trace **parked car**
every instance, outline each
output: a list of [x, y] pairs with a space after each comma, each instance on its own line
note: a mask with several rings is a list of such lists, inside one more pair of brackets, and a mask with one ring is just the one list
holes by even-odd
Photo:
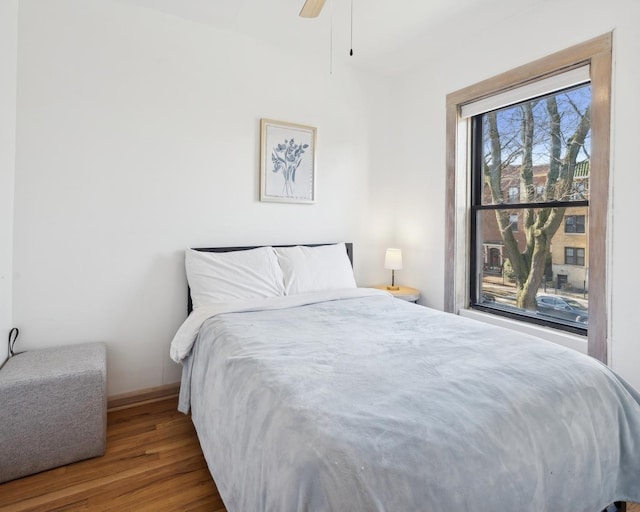
[[494, 303], [495, 301], [495, 296], [492, 294], [487, 292], [483, 292], [482, 295], [482, 303]]
[[588, 309], [581, 303], [571, 298], [567, 297], [548, 295], [538, 295], [536, 299], [538, 311], [541, 314], [567, 320], [578, 323], [588, 324]]

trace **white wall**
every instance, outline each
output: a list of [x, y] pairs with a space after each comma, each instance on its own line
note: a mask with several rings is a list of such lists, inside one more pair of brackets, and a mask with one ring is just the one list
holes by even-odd
[[[20, 1], [18, 60], [17, 143], [15, 198], [14, 317], [26, 349], [95, 340], [108, 342], [109, 395], [178, 382], [181, 368], [168, 359], [169, 342], [186, 314], [186, 284], [183, 267], [183, 249], [190, 246], [351, 241], [356, 243], [356, 278], [366, 280], [364, 225], [368, 216], [370, 149], [376, 138], [372, 98], [377, 86], [344, 68], [336, 67], [330, 75], [326, 54], [301, 54], [266, 45], [248, 37], [131, 5], [107, 0], [24, 0]], [[317, 203], [313, 205], [259, 203], [259, 120], [262, 116], [318, 127]]]
[[[444, 288], [445, 94], [614, 29], [615, 76], [614, 81], [611, 259], [610, 264], [612, 365], [640, 389], [637, 299], [639, 280], [635, 258], [635, 205], [640, 176], [635, 170], [640, 102], [637, 96], [640, 6], [633, 0], [571, 0], [510, 3], [510, 11], [495, 16], [500, 30], [487, 30], [474, 13], [463, 18], [435, 44], [413, 46], [421, 52], [419, 65], [404, 75], [387, 81], [351, 71], [337, 61], [330, 76], [325, 52], [309, 54], [268, 46], [249, 37], [111, 0], [21, 0], [17, 37], [17, 109], [15, 197], [11, 194], [13, 163], [0, 162], [2, 208], [14, 201], [13, 303], [2, 309], [0, 330], [14, 324], [21, 328], [21, 347], [28, 348], [102, 340], [108, 342], [110, 395], [178, 381], [181, 369], [167, 358], [170, 339], [185, 315], [186, 290], [181, 251], [187, 246], [307, 242], [348, 240], [356, 242], [356, 272], [359, 284], [373, 284], [389, 278], [382, 268], [385, 247], [396, 244], [404, 249], [405, 268], [397, 274], [399, 282], [421, 288], [425, 304], [442, 309]], [[318, 126], [318, 204], [310, 206], [258, 202], [258, 152], [260, 116]], [[1, 4], [0, 57], [3, 80], [11, 81], [17, 0]], [[0, 273], [10, 280], [1, 282], [0, 299], [6, 301], [11, 291], [11, 208], [0, 220]], [[1, 82], [0, 104], [11, 107], [13, 90]], [[11, 147], [11, 122], [1, 119], [0, 130], [8, 130]]]
[[[445, 158], [445, 108], [446, 94], [614, 29], [614, 79], [612, 166], [612, 224], [610, 244], [609, 278], [612, 305], [610, 316], [612, 367], [640, 390], [640, 346], [637, 335], [640, 330], [640, 318], [637, 314], [640, 279], [637, 261], [637, 200], [640, 189], [640, 175], [637, 171], [637, 142], [640, 138], [640, 99], [638, 95], [640, 35], [636, 25], [640, 19], [640, 3], [634, 0], [564, 0], [552, 3], [541, 1], [522, 8], [520, 15], [506, 20], [497, 19], [500, 29], [473, 32], [472, 19], [460, 19], [458, 27], [469, 27], [469, 32], [451, 30], [450, 35], [423, 59], [424, 63], [397, 83], [395, 117], [390, 124], [399, 127], [392, 145], [401, 159], [399, 165], [405, 172], [397, 181], [394, 194], [397, 216], [397, 244], [404, 249], [408, 259], [413, 250], [415, 261], [409, 261], [402, 273], [402, 281], [422, 288], [426, 305], [443, 308], [444, 286]], [[387, 188], [386, 182], [380, 182], [379, 188]]]
[[[18, 0], [5, 0], [0, 3], [0, 365], [4, 362], [8, 354], [6, 340], [13, 323], [12, 306], [12, 273], [14, 185], [16, 121], [16, 72], [18, 7]], [[16, 345], [16, 351], [21, 346]]]

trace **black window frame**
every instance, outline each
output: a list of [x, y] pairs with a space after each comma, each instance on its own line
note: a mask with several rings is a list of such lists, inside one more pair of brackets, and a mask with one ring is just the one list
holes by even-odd
[[587, 336], [588, 328], [577, 327], [563, 322], [523, 312], [517, 312], [516, 308], [502, 308], [494, 302], [483, 301], [483, 296], [478, 279], [483, 266], [482, 261], [479, 257], [483, 244], [478, 238], [478, 219], [482, 212], [493, 210], [524, 210], [532, 208], [571, 208], [584, 207], [589, 208], [589, 200], [545, 201], [543, 197], [537, 197], [538, 201], [523, 203], [513, 203], [509, 201], [510, 194], [503, 204], [483, 204], [483, 170], [484, 166], [483, 149], [483, 132], [482, 119], [486, 112], [470, 118], [470, 177], [471, 183], [470, 206], [470, 248], [469, 271], [469, 308], [524, 322], [553, 328], [557, 330]]

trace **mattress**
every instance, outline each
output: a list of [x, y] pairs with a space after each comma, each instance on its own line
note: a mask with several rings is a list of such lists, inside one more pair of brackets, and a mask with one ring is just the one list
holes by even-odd
[[394, 299], [387, 294], [361, 290], [344, 293], [324, 293], [201, 311], [177, 337], [175, 354], [184, 353], [181, 410], [189, 408], [210, 470], [229, 511], [406, 511], [493, 510], [504, 509], [539, 512], [565, 510], [598, 512], [613, 501], [640, 501], [640, 395], [608, 368], [592, 358], [528, 335]]

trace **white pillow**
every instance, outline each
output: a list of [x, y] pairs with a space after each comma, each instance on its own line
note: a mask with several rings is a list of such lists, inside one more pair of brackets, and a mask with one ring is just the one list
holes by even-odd
[[185, 254], [185, 267], [194, 309], [206, 304], [225, 302], [236, 300], [273, 297], [284, 295], [283, 275], [273, 248], [269, 247], [262, 247], [254, 249], [219, 253], [199, 251], [188, 249]]
[[284, 276], [285, 291], [287, 295], [318, 291], [348, 288], [357, 288], [352, 267], [344, 243], [312, 247], [299, 246], [280, 248], [274, 248]]

